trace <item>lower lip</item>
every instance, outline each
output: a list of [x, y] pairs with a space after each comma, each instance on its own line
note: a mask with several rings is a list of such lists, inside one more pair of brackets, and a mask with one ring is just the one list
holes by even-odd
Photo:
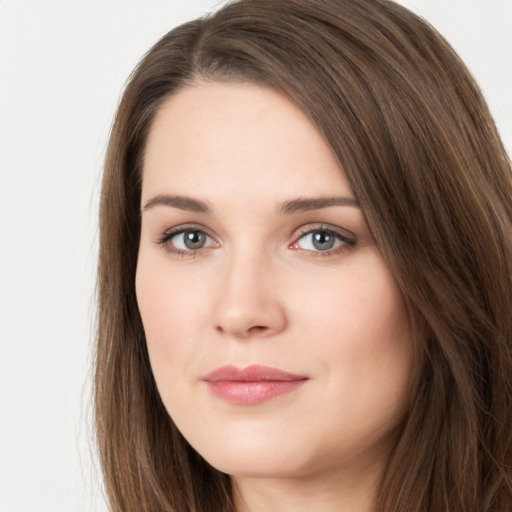
[[256, 405], [267, 401], [279, 396], [293, 392], [305, 383], [306, 379], [286, 381], [225, 381], [207, 382], [209, 388], [214, 395], [224, 400], [234, 404], [243, 405]]

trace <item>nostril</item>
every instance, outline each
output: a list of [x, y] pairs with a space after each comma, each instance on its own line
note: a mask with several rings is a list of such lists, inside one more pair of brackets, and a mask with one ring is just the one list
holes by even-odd
[[223, 334], [232, 334], [237, 337], [244, 338], [249, 337], [254, 335], [263, 334], [269, 331], [269, 326], [261, 325], [256, 325], [246, 328], [239, 326], [227, 326], [219, 325], [215, 327], [218, 333]]

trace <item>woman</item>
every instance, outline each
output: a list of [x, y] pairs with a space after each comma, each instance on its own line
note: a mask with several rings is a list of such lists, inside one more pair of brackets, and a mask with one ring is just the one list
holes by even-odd
[[503, 512], [512, 505], [511, 445], [512, 341], [512, 177], [510, 165], [487, 107], [473, 79], [448, 44], [424, 22], [397, 4], [382, 0], [243, 0], [226, 6], [212, 16], [175, 28], [151, 49], [135, 71], [125, 91], [111, 136], [102, 188], [99, 278], [99, 326], [96, 379], [96, 418], [101, 459], [112, 511], [219, 511], [294, 510]]

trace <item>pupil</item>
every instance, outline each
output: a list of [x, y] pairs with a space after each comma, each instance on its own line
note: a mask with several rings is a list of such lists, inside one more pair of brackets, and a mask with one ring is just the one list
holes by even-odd
[[205, 242], [205, 234], [200, 232], [195, 231], [193, 232], [186, 232], [184, 236], [184, 242], [185, 246], [189, 249], [195, 249], [202, 248]]
[[313, 234], [313, 244], [316, 249], [321, 250], [327, 250], [332, 248], [334, 244], [334, 236], [328, 233], [324, 232], [317, 232]]

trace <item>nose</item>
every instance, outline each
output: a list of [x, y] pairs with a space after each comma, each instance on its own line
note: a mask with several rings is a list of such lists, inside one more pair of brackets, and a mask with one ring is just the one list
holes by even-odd
[[214, 327], [221, 333], [239, 339], [246, 339], [256, 337], [268, 337], [283, 331], [287, 324], [287, 317], [279, 288], [276, 284], [276, 276], [269, 262], [261, 258], [251, 257], [247, 258], [240, 255], [231, 258], [221, 276], [222, 281], [217, 292], [217, 300], [214, 313]]

